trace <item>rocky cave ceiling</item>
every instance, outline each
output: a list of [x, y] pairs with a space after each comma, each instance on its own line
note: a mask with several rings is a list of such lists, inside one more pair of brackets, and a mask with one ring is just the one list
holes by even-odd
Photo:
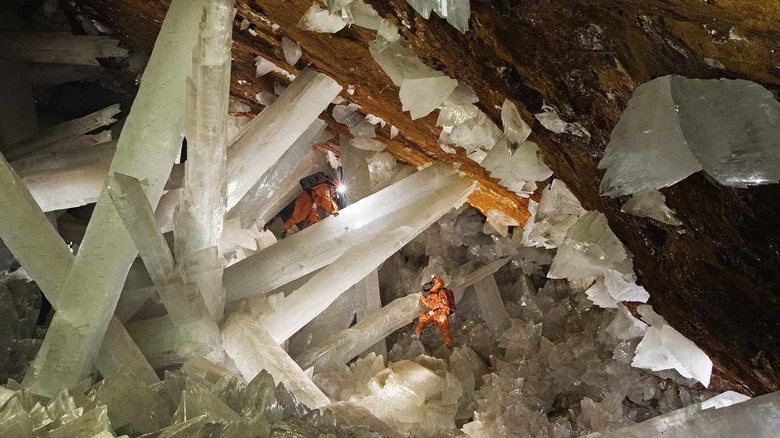
[[[700, 172], [662, 191], [684, 226], [676, 228], [620, 212], [626, 198], [599, 197], [599, 184], [604, 171], [596, 169], [610, 135], [635, 87], [651, 79], [672, 73], [696, 78], [741, 78], [758, 82], [778, 96], [780, 81], [780, 2], [769, 0], [473, 0], [469, 32], [462, 34], [437, 16], [425, 21], [403, 0], [366, 0], [384, 17], [394, 21], [423, 62], [472, 87], [480, 99], [479, 107], [498, 124], [503, 99], [514, 101], [526, 121], [548, 104], [567, 122], [579, 122], [591, 135], [583, 137], [550, 132], [535, 122], [531, 139], [538, 144], [555, 177], [564, 181], [586, 208], [605, 213], [613, 230], [633, 254], [639, 281], [651, 294], [650, 302], [671, 324], [707, 352], [714, 362], [714, 386], [754, 394], [780, 390], [780, 323], [776, 317], [780, 308], [780, 214], [780, 187], [774, 185], [740, 189], [720, 186]], [[483, 212], [497, 208], [524, 224], [528, 217], [527, 202], [501, 186], [463, 153], [447, 154], [439, 147], [435, 113], [414, 121], [401, 110], [397, 87], [374, 61], [367, 49], [376, 32], [353, 26], [332, 34], [303, 31], [295, 25], [311, 4], [310, 0], [238, 0], [234, 27], [232, 95], [259, 111], [254, 94], [289, 80], [278, 74], [255, 78], [255, 56], [262, 55], [292, 73], [299, 72], [284, 62], [280, 38], [285, 36], [298, 43], [304, 52], [299, 66], [309, 64], [346, 86], [353, 85], [355, 94], [343, 96], [400, 129], [400, 134], [391, 140], [388, 127], [377, 132], [396, 158], [416, 166], [434, 160], [460, 164], [460, 169], [481, 183], [469, 202]], [[162, 0], [79, 0], [68, 2], [77, 12], [92, 15], [120, 31], [125, 46], [151, 49], [169, 2]], [[326, 121], [334, 132], [347, 129], [331, 119]], [[239, 28], [245, 19], [253, 32]]]

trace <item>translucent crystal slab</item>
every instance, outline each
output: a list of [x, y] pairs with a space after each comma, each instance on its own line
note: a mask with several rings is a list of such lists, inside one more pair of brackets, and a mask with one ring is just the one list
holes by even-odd
[[491, 176], [499, 179], [502, 185], [517, 193], [522, 193], [527, 182], [544, 181], [552, 175], [552, 171], [544, 163], [541, 158], [541, 152], [535, 143], [526, 141], [516, 149], [514, 153], [504, 147], [493, 147], [480, 165], [490, 172]]
[[[111, 141], [111, 131], [102, 131], [106, 134], [101, 133], [94, 136], [84, 136], [76, 137], [79, 141], [84, 140], [85, 142], [74, 149], [52, 152], [47, 151], [36, 155], [30, 156], [11, 162], [12, 167], [21, 177], [29, 179], [31, 175], [42, 174], [50, 175], [54, 178], [61, 172], [84, 166], [97, 165], [108, 168], [116, 149], [116, 141]], [[93, 141], [94, 137], [102, 137], [97, 140]], [[105, 138], [108, 142], [102, 142]]]
[[283, 36], [282, 41], [283, 54], [285, 59], [290, 66], [294, 66], [298, 61], [302, 55], [302, 49], [298, 44], [291, 40]]
[[457, 85], [457, 81], [446, 76], [439, 72], [433, 72], [433, 74], [423, 77], [405, 77], [401, 84], [400, 95], [403, 111], [409, 111], [412, 119], [413, 120], [421, 118], [429, 114], [435, 109], [441, 105]]
[[104, 379], [97, 388], [95, 396], [95, 404], [100, 406], [105, 404], [112, 428], [117, 429], [127, 426], [129, 430], [138, 433], [149, 433], [165, 427], [171, 421], [171, 414], [165, 401], [142, 381], [126, 370], [123, 370]]
[[603, 158], [598, 167], [606, 170], [600, 189], [601, 195], [618, 196], [655, 190], [671, 185], [702, 169], [700, 164], [689, 148], [681, 127], [681, 121], [677, 114], [671, 91], [672, 76], [665, 76], [638, 86], [630, 100], [626, 110], [613, 130]]
[[306, 130], [342, 89], [337, 83], [327, 76], [310, 69], [303, 71], [279, 97], [276, 101], [252, 121], [232, 144], [228, 151], [228, 209], [232, 208], [260, 178]]
[[505, 99], [501, 109], [501, 115], [504, 132], [510, 145], [510, 149], [514, 151], [516, 147], [524, 143], [531, 133], [531, 127], [522, 119], [516, 106], [513, 102]]
[[723, 79], [715, 80], [691, 79], [672, 75], [671, 84], [671, 93], [683, 135], [692, 152], [706, 172], [722, 185], [742, 187], [780, 182], [780, 148], [777, 141], [780, 136], [780, 103], [775, 98], [772, 92], [752, 81]]

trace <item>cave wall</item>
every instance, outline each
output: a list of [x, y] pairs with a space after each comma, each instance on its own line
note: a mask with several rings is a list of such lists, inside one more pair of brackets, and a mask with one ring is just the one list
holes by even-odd
[[[579, 122], [590, 134], [590, 138], [551, 133], [535, 122], [531, 139], [537, 142], [554, 174], [569, 186], [586, 208], [604, 212], [613, 230], [632, 252], [639, 281], [651, 293], [651, 305], [676, 328], [707, 352], [715, 363], [713, 386], [754, 394], [780, 390], [778, 347], [780, 298], [780, 185], [739, 189], [721, 187], [700, 172], [663, 191], [684, 227], [673, 227], [619, 212], [627, 197], [612, 199], [597, 195], [603, 171], [596, 169], [612, 130], [636, 86], [659, 75], [676, 74], [701, 78], [742, 78], [759, 82], [777, 94], [780, 84], [780, 2], [768, 0], [472, 0], [471, 30], [463, 35], [436, 16], [426, 21], [402, 0], [367, 0], [385, 17], [395, 21], [422, 61], [473, 87], [481, 100], [478, 105], [500, 125], [500, 107], [505, 97], [515, 102], [527, 122], [547, 104], [568, 122]], [[280, 40], [285, 35], [301, 45], [304, 55], [298, 66], [308, 62], [346, 87], [353, 84], [355, 93], [343, 96], [399, 128], [402, 134], [390, 140], [388, 128], [379, 134], [396, 157], [416, 166], [435, 159], [455, 164], [481, 183], [469, 202], [484, 212], [495, 207], [523, 222], [527, 219], [526, 201], [507, 191], [463, 154], [449, 155], [438, 148], [434, 114], [414, 122], [401, 109], [397, 89], [372, 59], [366, 47], [375, 32], [351, 27], [332, 35], [301, 31], [294, 25], [311, 4], [310, 0], [238, 0], [234, 34], [232, 94], [256, 108], [253, 96], [262, 89], [272, 89], [272, 81], [287, 82], [281, 77], [254, 78], [254, 57], [262, 54], [290, 72], [298, 71], [284, 63]], [[81, 0], [76, 5], [90, 7], [124, 34], [127, 45], [150, 48], [169, 2], [150, 0]], [[238, 29], [245, 18], [256, 35]], [[711, 67], [704, 58], [716, 59], [723, 68]], [[344, 129], [328, 119], [332, 130]]]

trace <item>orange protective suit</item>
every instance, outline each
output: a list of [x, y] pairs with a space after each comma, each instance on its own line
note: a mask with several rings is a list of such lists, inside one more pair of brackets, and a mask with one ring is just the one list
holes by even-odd
[[320, 216], [317, 212], [317, 206], [322, 207], [325, 213], [332, 214], [340, 209], [333, 200], [333, 188], [328, 184], [319, 184], [311, 188], [311, 195], [306, 189], [301, 193], [295, 201], [295, 208], [292, 215], [284, 224], [281, 231], [287, 231], [295, 225], [308, 219], [307, 227], [320, 221]]
[[324, 183], [311, 187], [311, 192], [304, 190], [297, 198], [292, 216], [284, 223], [282, 230], [286, 232], [295, 225], [308, 219], [307, 226], [314, 224], [320, 220], [317, 208], [319, 206], [329, 215], [338, 211], [338, 207], [333, 198], [333, 189], [331, 185]]
[[419, 316], [418, 323], [415, 334], [419, 336], [421, 335], [426, 324], [433, 322], [440, 330], [444, 338], [445, 345], [450, 348], [452, 347], [452, 341], [449, 322], [449, 315], [455, 311], [455, 305], [452, 292], [444, 287], [443, 281], [439, 276], [434, 276], [431, 282], [425, 285], [430, 287], [430, 291], [427, 297], [422, 295], [420, 299], [430, 310], [424, 313]]

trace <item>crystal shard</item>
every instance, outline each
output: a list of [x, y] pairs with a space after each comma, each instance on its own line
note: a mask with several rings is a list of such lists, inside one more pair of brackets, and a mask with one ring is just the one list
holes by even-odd
[[603, 158], [599, 164], [599, 169], [606, 169], [600, 190], [601, 194], [612, 197], [655, 190], [671, 185], [702, 169], [696, 157], [691, 153], [681, 127], [681, 122], [676, 112], [671, 90], [672, 76], [665, 76], [641, 85], [637, 88], [628, 103], [628, 107], [614, 128]]
[[454, 90], [457, 85], [457, 81], [439, 73], [435, 75], [426, 77], [419, 77], [405, 78], [401, 85], [400, 96], [403, 111], [409, 111], [412, 119], [413, 120], [421, 118], [427, 115], [442, 104], [449, 94]]
[[497, 147], [491, 149], [487, 156], [481, 164], [485, 169], [489, 171], [492, 177], [498, 178], [502, 185], [517, 193], [524, 193], [527, 183], [546, 180], [552, 175], [552, 171], [541, 160], [539, 148], [535, 143], [526, 141], [512, 154], [507, 148]]
[[504, 132], [510, 145], [510, 149], [514, 150], [520, 145], [524, 143], [531, 133], [531, 128], [522, 118], [519, 113], [515, 104], [510, 101], [505, 99], [501, 109], [501, 115]]
[[675, 226], [679, 226], [683, 224], [675, 216], [675, 212], [665, 205], [665, 196], [659, 191], [653, 191], [636, 194], [624, 204], [621, 211], [641, 217], [649, 217], [659, 222]]
[[291, 40], [283, 36], [282, 41], [283, 54], [285, 59], [289, 65], [294, 67], [302, 55], [302, 49], [298, 44]]
[[312, 3], [312, 5], [301, 18], [297, 25], [300, 29], [323, 33], [335, 33], [342, 29], [346, 26], [346, 22], [337, 14], [331, 14], [328, 10], [321, 7], [317, 3]]
[[634, 367], [650, 369], [655, 371], [674, 368], [685, 378], [694, 378], [700, 382], [706, 387], [709, 385], [712, 368], [712, 362], [702, 350], [669, 325], [664, 325], [660, 327], [650, 327], [642, 341], [638, 346], [632, 363]]

